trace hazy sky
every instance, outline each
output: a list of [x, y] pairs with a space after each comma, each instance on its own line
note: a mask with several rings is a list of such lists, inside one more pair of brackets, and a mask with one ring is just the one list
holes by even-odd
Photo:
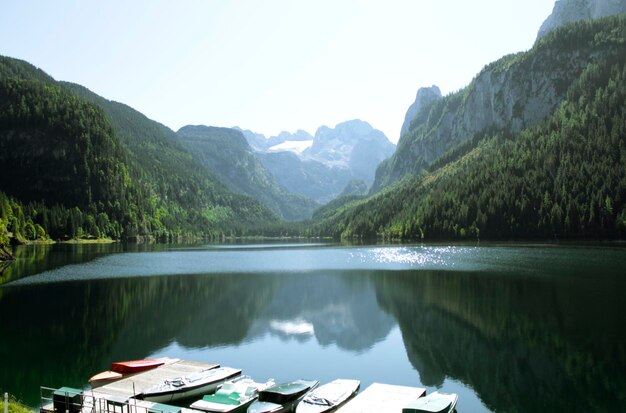
[[268, 135], [300, 129], [313, 133], [321, 125], [333, 126], [342, 121], [359, 118], [384, 132], [393, 142], [397, 141], [406, 110], [413, 101], [418, 87], [437, 84], [445, 95], [466, 86], [483, 66], [509, 53], [527, 50], [533, 45], [538, 29], [553, 8], [554, 0], [208, 0], [201, 1], [179, 0], [82, 0], [0, 0], [0, 54], [27, 60], [57, 79], [81, 84], [106, 98], [125, 103], [175, 130], [187, 124], [238, 126]]

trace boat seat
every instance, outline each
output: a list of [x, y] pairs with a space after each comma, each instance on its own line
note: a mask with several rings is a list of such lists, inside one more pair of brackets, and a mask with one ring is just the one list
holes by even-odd
[[225, 392], [230, 392], [228, 393], [235, 391], [236, 389], [234, 384], [229, 382], [226, 382], [221, 386], [220, 390], [222, 390]]

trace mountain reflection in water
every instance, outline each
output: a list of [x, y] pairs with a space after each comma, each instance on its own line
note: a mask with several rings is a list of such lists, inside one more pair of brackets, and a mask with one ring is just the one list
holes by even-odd
[[[111, 361], [141, 358], [178, 351], [210, 358], [225, 348], [247, 364], [235, 366], [269, 377], [278, 375], [261, 362], [274, 339], [290, 344], [281, 348], [286, 359], [299, 361], [286, 367], [291, 378], [321, 369], [329, 376], [345, 374], [340, 365], [349, 359], [364, 365], [359, 374], [364, 386], [383, 377], [395, 378], [394, 384], [447, 388], [453, 381], [467, 390], [458, 403], [460, 413], [469, 397], [478, 397], [485, 405], [475, 404], [477, 411], [607, 411], [626, 400], [626, 311], [624, 265], [626, 257], [623, 250], [560, 248], [552, 250], [512, 248], [478, 250], [479, 256], [468, 251], [447, 247], [452, 258], [440, 269], [352, 269], [270, 272], [240, 272], [163, 276], [124, 277], [0, 286], [0, 317], [2, 324], [0, 387], [36, 406], [39, 385], [82, 387], [90, 375], [106, 368]], [[446, 250], [365, 248], [332, 248], [329, 257], [351, 256], [356, 262], [362, 258], [380, 262], [402, 252], [401, 260], [411, 256], [432, 261], [445, 258]], [[389, 360], [405, 354], [408, 369], [418, 372], [414, 377], [400, 371]], [[474, 270], [458, 267], [458, 257], [478, 263]], [[150, 254], [131, 254], [140, 267]], [[489, 254], [495, 253], [497, 265], [489, 272]], [[399, 331], [403, 343], [395, 345], [393, 331]], [[74, 263], [73, 273], [91, 269]], [[248, 259], [250, 252], [241, 247], [241, 259]], [[588, 272], [591, 261], [600, 275]], [[116, 268], [97, 268], [103, 275]], [[316, 258], [325, 250], [316, 246]], [[319, 367], [319, 357], [329, 362]], [[273, 248], [273, 259], [282, 250]], [[305, 257], [307, 249], [298, 252]]]

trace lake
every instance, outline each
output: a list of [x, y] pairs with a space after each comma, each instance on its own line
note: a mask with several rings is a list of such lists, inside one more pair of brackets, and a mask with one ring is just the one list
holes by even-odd
[[578, 245], [392, 245], [356, 246], [288, 243], [249, 245], [62, 245], [17, 248], [18, 261], [0, 272], [0, 358], [0, 390], [10, 392], [31, 406], [39, 405], [39, 386], [85, 388], [88, 377], [107, 368], [111, 361], [167, 356], [239, 367], [258, 381], [310, 378], [326, 382], [338, 377], [360, 379], [363, 389], [374, 382], [422, 387], [459, 394], [458, 412], [611, 411], [626, 402], [626, 247], [620, 244]]

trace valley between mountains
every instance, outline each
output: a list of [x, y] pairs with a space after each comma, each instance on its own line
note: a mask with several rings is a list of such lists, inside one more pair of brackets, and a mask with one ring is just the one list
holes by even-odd
[[223, 239], [227, 237], [317, 237], [337, 239], [622, 239], [626, 237], [626, 9], [624, 2], [560, 0], [541, 28], [534, 46], [528, 51], [508, 55], [486, 65], [465, 88], [444, 96], [436, 85], [418, 89], [415, 102], [408, 108], [398, 145], [366, 121], [356, 119], [318, 128], [314, 134], [301, 130], [269, 137], [243, 128], [189, 125], [174, 131], [125, 104], [106, 99], [77, 84], [59, 81], [27, 62], [2, 56], [0, 64], [0, 245], [61, 240], [129, 240]]

